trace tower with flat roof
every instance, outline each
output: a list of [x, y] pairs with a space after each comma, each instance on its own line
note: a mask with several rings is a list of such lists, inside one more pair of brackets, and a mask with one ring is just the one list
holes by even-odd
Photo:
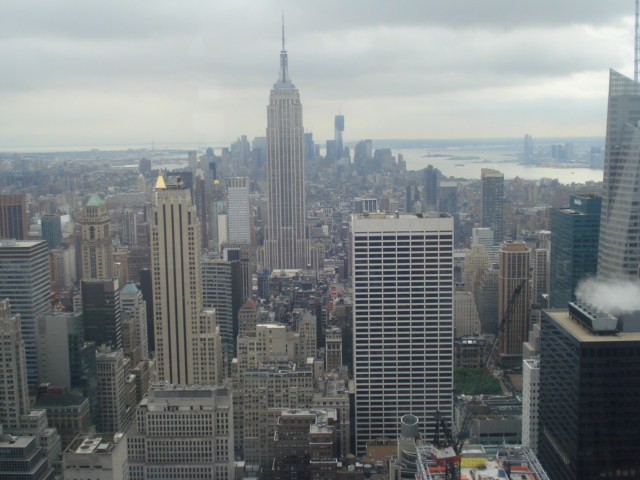
[[50, 293], [50, 278], [49, 255], [46, 241], [8, 240], [0, 240], [0, 299], [10, 299], [12, 314], [19, 314], [23, 340], [25, 345], [28, 385], [33, 386], [38, 384], [37, 329], [37, 316], [51, 312]]
[[399, 434], [399, 418], [408, 413], [420, 417], [426, 437], [431, 437], [435, 431], [435, 415], [438, 411], [450, 423], [453, 417], [453, 339], [454, 335], [453, 302], [453, 218], [447, 214], [382, 214], [365, 213], [352, 215], [352, 266], [354, 291], [353, 326], [353, 355], [354, 361], [356, 450], [359, 455], [365, 451], [366, 443], [379, 437], [397, 438]]
[[499, 245], [504, 239], [504, 175], [497, 170], [485, 168], [481, 170], [481, 226], [485, 228], [491, 228], [494, 234], [494, 243]]

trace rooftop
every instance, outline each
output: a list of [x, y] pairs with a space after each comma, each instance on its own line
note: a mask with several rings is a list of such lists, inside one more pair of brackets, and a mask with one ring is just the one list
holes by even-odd
[[88, 399], [80, 395], [66, 394], [42, 394], [37, 399], [34, 405], [35, 408], [43, 408], [57, 406], [79, 406], [86, 402], [88, 403]]
[[608, 335], [596, 335], [590, 332], [571, 317], [567, 309], [551, 309], [542, 311], [568, 333], [580, 342], [585, 343], [612, 342], [628, 342], [633, 341], [640, 342], [640, 332], [619, 332]]
[[100, 196], [96, 193], [94, 193], [90, 198], [86, 205], [87, 206], [100, 206], [105, 204], [105, 203]]
[[134, 282], [130, 281], [126, 283], [121, 292], [121, 294], [137, 294], [139, 291]]

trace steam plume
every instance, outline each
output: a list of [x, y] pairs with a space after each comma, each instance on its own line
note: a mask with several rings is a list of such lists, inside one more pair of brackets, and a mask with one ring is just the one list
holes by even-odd
[[576, 296], [579, 302], [592, 305], [599, 310], [607, 312], [614, 315], [633, 311], [640, 310], [640, 283], [627, 280], [616, 280], [606, 279], [599, 277], [593, 277], [580, 282], [576, 290]]

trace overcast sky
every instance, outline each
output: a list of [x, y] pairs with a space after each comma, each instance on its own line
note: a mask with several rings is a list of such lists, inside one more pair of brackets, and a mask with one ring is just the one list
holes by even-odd
[[333, 118], [339, 111], [345, 115], [345, 140], [404, 138], [461, 138], [541, 136], [604, 136], [609, 67], [633, 77], [634, 2], [630, 0], [338, 0], [309, 1], [232, 0], [57, 0], [4, 0], [0, 6], [0, 147], [76, 145], [99, 146], [176, 142], [208, 145], [235, 140], [239, 135], [264, 136], [269, 90], [277, 78], [281, 38], [281, 14], [284, 10], [290, 75], [301, 94], [305, 127], [319, 142], [333, 136]]

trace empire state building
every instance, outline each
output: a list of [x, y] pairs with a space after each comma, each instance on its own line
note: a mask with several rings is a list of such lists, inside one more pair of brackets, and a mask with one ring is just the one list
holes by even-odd
[[278, 81], [271, 88], [269, 105], [267, 109], [267, 156], [268, 206], [268, 224], [265, 234], [265, 266], [271, 270], [307, 268], [309, 254], [309, 243], [307, 239], [305, 224], [306, 216], [304, 184], [305, 180], [304, 163], [304, 133], [302, 119], [302, 108], [298, 90], [289, 79], [287, 54], [285, 47], [283, 27], [282, 50], [280, 56], [280, 69]]

